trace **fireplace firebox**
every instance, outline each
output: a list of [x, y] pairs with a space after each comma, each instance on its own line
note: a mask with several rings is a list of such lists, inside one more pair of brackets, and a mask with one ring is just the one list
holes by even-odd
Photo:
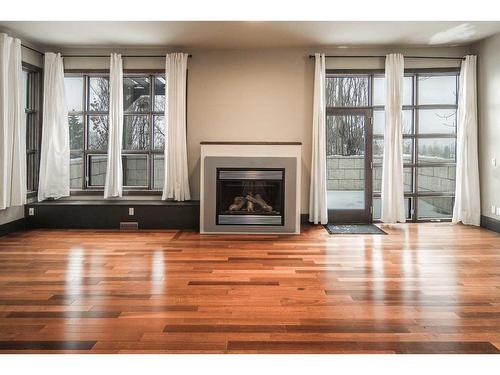
[[217, 168], [216, 221], [217, 225], [257, 225], [284, 226], [284, 197], [285, 169], [278, 169]]

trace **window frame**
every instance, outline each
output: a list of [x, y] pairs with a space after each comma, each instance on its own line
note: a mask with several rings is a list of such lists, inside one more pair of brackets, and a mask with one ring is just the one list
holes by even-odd
[[[154, 163], [155, 155], [164, 155], [164, 149], [155, 149], [154, 144], [155, 137], [154, 126], [154, 119], [158, 116], [163, 116], [165, 122], [165, 111], [155, 111], [154, 105], [155, 101], [155, 77], [165, 73], [164, 71], [160, 73], [154, 73], [130, 72], [124, 71], [123, 78], [138, 77], [143, 77], [147, 76], [149, 79], [149, 93], [150, 101], [148, 111], [137, 112], [127, 111], [124, 110], [123, 114], [124, 118], [124, 128], [125, 126], [125, 118], [128, 116], [147, 116], [148, 118], [150, 131], [149, 134], [149, 143], [150, 147], [146, 150], [141, 150], [125, 149], [122, 143], [122, 159], [124, 156], [143, 155], [147, 155], [147, 172], [148, 186], [133, 186], [123, 185], [123, 189], [133, 189], [153, 191], [159, 191], [162, 189], [154, 189]], [[167, 147], [165, 143], [163, 147]], [[125, 181], [125, 175], [123, 180]]]
[[[364, 193], [364, 204], [363, 208], [358, 208], [354, 209], [348, 208], [338, 208], [336, 209], [328, 208], [328, 213], [329, 221], [352, 222], [357, 222], [361, 220], [370, 220], [372, 216], [373, 204], [371, 198], [373, 193], [372, 168], [373, 151], [372, 111], [369, 107], [365, 106], [351, 107], [343, 106], [345, 107], [326, 107], [326, 119], [328, 123], [328, 116], [358, 116], [366, 119], [366, 123], [364, 123], [364, 150], [365, 160], [363, 169], [365, 186]], [[372, 89], [370, 77], [368, 79], [368, 92]], [[368, 104], [370, 104], [371, 97], [368, 94]], [[328, 158], [328, 150], [324, 157]], [[357, 77], [362, 75], [351, 75]]]
[[[449, 218], [437, 218], [425, 217], [419, 218], [419, 210], [418, 199], [424, 197], [451, 197], [454, 202], [455, 191], [441, 192], [421, 192], [418, 188], [419, 168], [434, 167], [443, 167], [456, 166], [456, 160], [458, 113], [459, 80], [460, 68], [451, 68], [449, 69], [432, 70], [422, 69], [415, 69], [413, 73], [413, 106], [407, 106], [413, 108], [413, 137], [414, 141], [413, 150], [413, 163], [414, 167], [412, 167], [413, 179], [412, 206], [414, 221], [451, 221], [451, 214]], [[421, 76], [446, 76], [453, 75], [449, 73], [456, 75], [456, 93], [455, 104], [427, 104], [421, 105], [419, 102], [419, 89], [418, 78]], [[426, 109], [446, 109], [455, 110], [455, 131], [452, 133], [420, 133], [419, 128], [420, 124], [419, 119], [419, 111]], [[422, 162], [419, 159], [419, 142], [423, 139], [433, 139], [431, 138], [450, 139], [455, 139], [455, 148], [454, 153], [455, 157], [453, 162], [440, 162], [436, 163]], [[455, 176], [455, 184], [456, 182], [456, 174]]]
[[[419, 139], [446, 138], [457, 139], [457, 129], [452, 133], [419, 134], [418, 129], [418, 112], [422, 109], [454, 109], [457, 113], [456, 120], [456, 127], [458, 123], [458, 96], [460, 67], [452, 68], [425, 68], [405, 69], [404, 72], [405, 77], [412, 76], [412, 105], [403, 105], [402, 110], [412, 110], [412, 131], [408, 134], [403, 134], [403, 139], [412, 139], [413, 144], [412, 149], [412, 163], [404, 162], [403, 168], [411, 168], [412, 180], [412, 192], [405, 191], [404, 194], [405, 199], [410, 199], [407, 221], [410, 222], [451, 221], [451, 217], [441, 218], [419, 218], [418, 213], [418, 199], [422, 197], [452, 197], [454, 200], [455, 192], [418, 192], [418, 168], [433, 167], [440, 167], [454, 165], [456, 166], [456, 149], [457, 145], [455, 140], [455, 162], [421, 163], [418, 159], [418, 143]], [[455, 104], [451, 105], [433, 104], [420, 105], [418, 102], [418, 77], [432, 75], [450, 75], [451, 72], [456, 76], [456, 88], [457, 90]], [[374, 84], [373, 83], [375, 77], [383, 76], [385, 73], [385, 69], [326, 69], [326, 76], [338, 75], [369, 76], [368, 97], [368, 106], [360, 107], [326, 107], [326, 115], [333, 113], [340, 109], [352, 110], [359, 109], [371, 110], [370, 118], [372, 133], [372, 142], [378, 139], [383, 139], [385, 135], [375, 135], [373, 132], [373, 116], [375, 111], [383, 111], [386, 105], [373, 105]], [[373, 219], [373, 201], [377, 198], [381, 199], [381, 192], [373, 189], [374, 172], [376, 167], [381, 167], [383, 164], [373, 161], [371, 166], [372, 174], [372, 220], [379, 223], [380, 219]]]
[[[40, 156], [42, 128], [43, 89], [42, 68], [22, 61], [22, 71], [27, 73], [27, 86], [23, 90], [29, 89], [29, 92], [24, 92], [26, 103], [24, 110], [25, 114], [26, 144], [26, 184], [27, 198], [31, 198], [36, 197], [38, 190]], [[30, 126], [28, 123], [31, 116], [33, 119], [33, 134], [30, 134]], [[32, 155], [34, 159], [33, 165], [29, 166], [28, 161]], [[28, 143], [28, 136], [32, 137], [32, 141]], [[35, 148], [29, 148], [30, 143]]]
[[[164, 112], [154, 111], [154, 76], [165, 76], [165, 70], [159, 69], [123, 69], [123, 78], [132, 77], [148, 77], [150, 80], [150, 86], [149, 90], [150, 98], [150, 105], [148, 111], [140, 112], [126, 112], [124, 107], [123, 115], [125, 124], [125, 117], [133, 115], [144, 115], [148, 116], [151, 131], [149, 136], [150, 146], [148, 150], [128, 150], [124, 148], [122, 142], [122, 157], [133, 155], [147, 155], [147, 177], [148, 181], [147, 186], [133, 186], [123, 185], [123, 195], [162, 195], [162, 189], [154, 189], [154, 159], [155, 155], [164, 155], [164, 150], [154, 150], [154, 126], [153, 121], [154, 117], [160, 115], [164, 116]], [[82, 111], [68, 112], [68, 116], [70, 115], [83, 116], [83, 150], [71, 150], [71, 153], [81, 153], [83, 161], [82, 165], [83, 173], [82, 185], [78, 188], [70, 188], [70, 195], [101, 195], [105, 187], [101, 185], [91, 185], [90, 176], [90, 157], [97, 155], [107, 155], [107, 150], [88, 150], [88, 119], [90, 115], [104, 115], [109, 116], [109, 111], [94, 111], [90, 112], [88, 108], [89, 102], [89, 79], [93, 77], [109, 77], [109, 70], [105, 70], [87, 69], [83, 70], [77, 69], [68, 69], [64, 71], [66, 77], [83, 77], [83, 104]]]

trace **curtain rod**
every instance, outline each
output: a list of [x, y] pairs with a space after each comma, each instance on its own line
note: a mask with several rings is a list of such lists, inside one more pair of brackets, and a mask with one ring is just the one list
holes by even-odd
[[[131, 58], [151, 57], [156, 58], [162, 58], [166, 56], [164, 55], [122, 55], [122, 57]], [[75, 57], [79, 58], [92, 57], [101, 57], [105, 58], [106, 57], [111, 57], [108, 55], [61, 55], [64, 57]], [[41, 55], [45, 55], [45, 53], [31, 47], [21, 44], [21, 46], [25, 48], [40, 54]], [[192, 56], [190, 53], [188, 56], [190, 59]]]
[[[62, 55], [62, 57], [73, 58], [108, 58], [111, 56], [107, 55]], [[122, 54], [121, 56], [124, 58], [163, 58], [166, 56], [164, 55], [126, 55]], [[192, 56], [190, 53], [188, 56], [190, 59]]]
[[[383, 55], [325, 55], [325, 58], [384, 58], [387, 56]], [[466, 57], [461, 57], [439, 56], [404, 56], [404, 58], [417, 59], [441, 59], [460, 60], [464, 60], [465, 58]], [[313, 58], [316, 56], [312, 55], [309, 55], [309, 58]]]

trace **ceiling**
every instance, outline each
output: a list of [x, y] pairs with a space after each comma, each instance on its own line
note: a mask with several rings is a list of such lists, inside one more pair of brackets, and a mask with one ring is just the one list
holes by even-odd
[[466, 45], [500, 32], [500, 22], [458, 22], [454, 21], [438, 22], [427, 21], [417, 22], [353, 22], [349, 21], [315, 22], [259, 22], [255, 21], [227, 22], [208, 21], [204, 22], [166, 21], [149, 22], [137, 21], [76, 21], [72, 22], [36, 21], [0, 21], [0, 30], [21, 38], [26, 41], [45, 47], [169, 47], [230, 49], [231, 48], [258, 48], [344, 46], [362, 47], [386, 45], [403, 46], [433, 46]]

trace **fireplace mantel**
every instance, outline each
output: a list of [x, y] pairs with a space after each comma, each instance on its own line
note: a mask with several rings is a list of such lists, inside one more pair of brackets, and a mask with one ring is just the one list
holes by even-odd
[[276, 146], [283, 145], [293, 145], [300, 146], [303, 144], [300, 142], [276, 142], [256, 141], [252, 142], [238, 141], [203, 141], [199, 143], [202, 145], [278, 145]]
[[[200, 233], [271, 233], [296, 234], [300, 233], [300, 206], [301, 142], [229, 142], [201, 141], [201, 175], [200, 198]], [[246, 170], [251, 169], [283, 169], [285, 178], [284, 209], [284, 216], [283, 225], [220, 225], [217, 220], [216, 206], [217, 188], [217, 171], [225, 168]]]

